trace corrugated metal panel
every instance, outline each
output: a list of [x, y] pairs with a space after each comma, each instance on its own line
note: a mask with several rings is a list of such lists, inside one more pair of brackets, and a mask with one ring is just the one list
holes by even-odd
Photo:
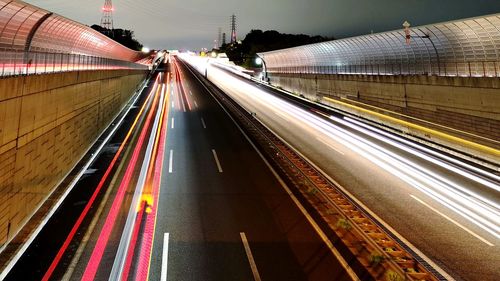
[[[29, 51], [85, 55], [130, 61], [135, 61], [143, 57], [141, 53], [127, 48], [86, 26], [56, 14], [52, 14], [47, 11], [21, 1], [14, 1], [0, 0], [0, 51], [19, 51], [24, 50]], [[32, 34], [32, 38], [28, 37]]]
[[405, 34], [403, 30], [380, 33], [337, 40], [258, 54], [265, 60], [268, 72], [299, 73], [317, 73], [319, 68], [320, 73], [391, 75], [412, 75], [417, 74], [451, 76], [495, 76], [500, 77], [500, 14], [486, 16], [411, 28], [411, 42], [409, 46], [405, 42]]

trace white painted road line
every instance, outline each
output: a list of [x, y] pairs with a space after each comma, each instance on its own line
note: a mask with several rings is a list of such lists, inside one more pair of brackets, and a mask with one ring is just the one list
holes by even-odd
[[206, 129], [207, 128], [204, 118], [201, 118], [201, 122], [204, 129]]
[[162, 258], [161, 277], [160, 281], [166, 281], [167, 279], [168, 259], [169, 238], [169, 233], [165, 233], [164, 236], [163, 247]]
[[169, 173], [172, 173], [173, 171], [173, 150], [170, 150], [169, 161]]
[[343, 152], [331, 144], [327, 141], [317, 137], [316, 139], [326, 145], [333, 150], [342, 155], [345, 155], [344, 152]]
[[176, 119], [172, 118], [171, 123], [171, 129], [174, 129], [175, 125], [175, 120]]
[[196, 101], [194, 101], [194, 104], [197, 109], [198, 107], [198, 105]]
[[191, 91], [189, 91], [190, 95], [192, 96], [193, 95]]
[[212, 152], [216, 163], [218, 168], [218, 170], [221, 174], [223, 171], [221, 165], [216, 152], [215, 149], [212, 149]]
[[246, 254], [249, 261], [250, 265], [254, 278], [255, 281], [261, 281], [261, 280], [257, 267], [250, 248], [247, 238], [244, 232], [240, 232], [241, 239], [243, 243]]
[[174, 108], [174, 101], [173, 100], [171, 105], [173, 110]]
[[290, 122], [292, 122], [292, 120], [286, 115], [280, 112], [276, 112], [275, 110], [275, 114], [276, 114], [286, 120]]
[[410, 194], [411, 197], [423, 205], [427, 207], [436, 213], [440, 215], [456, 225], [464, 230], [481, 241], [490, 246], [495, 246], [492, 243], [480, 236], [469, 229], [462, 225], [458, 222], [429, 205], [419, 198], [415, 196]]

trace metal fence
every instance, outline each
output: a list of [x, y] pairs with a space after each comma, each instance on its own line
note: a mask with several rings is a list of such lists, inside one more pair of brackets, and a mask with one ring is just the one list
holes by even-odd
[[334, 74], [393, 75], [429, 75], [479, 77], [500, 77], [500, 14], [494, 14], [480, 17], [415, 27], [408, 30], [399, 30], [342, 39], [257, 54], [264, 60], [268, 72], [294, 73]]
[[74, 54], [39, 52], [31, 52], [27, 53], [23, 51], [4, 50], [0, 49], [0, 77], [19, 75], [28, 75], [50, 73], [83, 70], [101, 70], [128, 69], [147, 70], [149, 66], [132, 62], [120, 60], [99, 57]]
[[51, 12], [18, 0], [0, 0], [0, 48], [30, 52], [33, 51], [40, 52], [57, 53], [78, 54], [92, 56], [109, 58], [128, 61], [136, 61], [144, 57], [145, 54], [130, 49], [85, 25]]

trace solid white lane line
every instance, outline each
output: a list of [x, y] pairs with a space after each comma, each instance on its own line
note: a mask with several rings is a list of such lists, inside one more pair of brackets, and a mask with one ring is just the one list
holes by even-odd
[[316, 139], [326, 145], [333, 150], [337, 152], [342, 155], [344, 155], [346, 154], [328, 142], [318, 137]]
[[174, 129], [175, 125], [175, 119], [172, 117], [171, 125], [171, 129]]
[[201, 118], [202, 125], [205, 130], [207, 128], [204, 118]]
[[173, 171], [173, 150], [170, 150], [169, 161], [169, 173], [172, 173]]
[[216, 163], [218, 168], [218, 170], [221, 174], [223, 171], [221, 165], [216, 152], [215, 149], [212, 149], [212, 152]]
[[410, 194], [410, 196], [418, 202], [435, 212], [451, 222], [464, 230], [481, 241], [490, 246], [495, 246], [492, 243], [480, 236], [458, 222], [429, 205], [419, 198], [415, 196]]
[[253, 274], [254, 278], [255, 281], [261, 281], [261, 279], [252, 253], [246, 236], [244, 232], [240, 232], [241, 239], [243, 243], [246, 254]]
[[169, 238], [169, 233], [164, 233], [163, 249], [162, 256], [161, 276], [161, 281], [166, 281], [167, 279], [168, 259]]

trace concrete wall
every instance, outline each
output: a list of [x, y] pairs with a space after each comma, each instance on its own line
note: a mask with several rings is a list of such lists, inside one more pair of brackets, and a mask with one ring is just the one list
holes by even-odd
[[498, 143], [494, 142], [500, 140], [500, 78], [475, 78], [424, 76], [379, 76], [345, 75], [282, 74], [270, 73], [271, 84], [281, 87], [286, 90], [300, 94], [311, 100], [328, 103], [323, 97], [356, 101], [432, 122], [474, 134], [494, 141], [478, 139], [465, 135], [465, 138], [498, 147]]
[[57, 184], [70, 170], [131, 96], [145, 76], [144, 71], [115, 70], [117, 71], [86, 71], [15, 77], [0, 79], [0, 246], [15, 234]]

